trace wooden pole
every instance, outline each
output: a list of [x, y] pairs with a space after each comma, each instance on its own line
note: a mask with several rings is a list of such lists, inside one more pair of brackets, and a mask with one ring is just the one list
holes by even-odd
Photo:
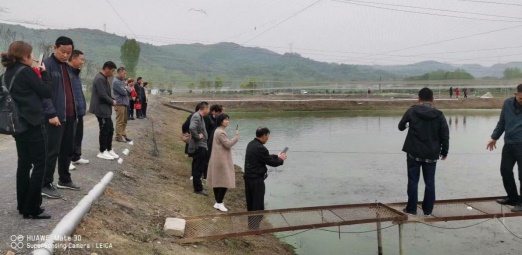
[[399, 224], [399, 254], [401, 255], [405, 255], [405, 253], [403, 245], [403, 224], [401, 224], [403, 223]]
[[380, 217], [379, 213], [377, 213], [379, 221], [378, 219], [377, 224], [377, 229], [378, 247], [378, 255], [383, 255], [382, 237], [382, 230], [381, 226]]

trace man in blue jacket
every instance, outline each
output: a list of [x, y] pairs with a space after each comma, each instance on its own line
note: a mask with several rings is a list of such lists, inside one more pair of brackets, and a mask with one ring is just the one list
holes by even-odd
[[[518, 193], [516, 182], [514, 177], [513, 168], [516, 162], [518, 164], [519, 180], [522, 180], [522, 95], [522, 84], [517, 86], [517, 91], [514, 97], [506, 99], [502, 108], [499, 120], [487, 145], [487, 149], [491, 151], [496, 148], [496, 142], [502, 135], [505, 131], [500, 170], [504, 187], [507, 193], [507, 198], [496, 200], [499, 204], [515, 206], [512, 210], [514, 212], [522, 212], [522, 199]], [[522, 184], [521, 186], [521, 196], [522, 194]]]
[[[71, 56], [69, 60], [69, 65], [72, 67], [71, 80], [74, 89], [79, 91], [75, 91], [75, 93], [78, 97], [76, 103], [78, 111], [77, 115], [78, 119], [75, 136], [73, 153], [72, 162], [74, 164], [88, 164], [90, 160], [82, 159], [82, 151], [83, 129], [84, 127], [83, 122], [83, 118], [85, 114], [86, 110], [86, 102], [85, 97], [83, 91], [83, 86], [81, 81], [80, 76], [81, 69], [85, 61], [83, 52], [79, 50], [73, 50]], [[69, 170], [74, 170], [76, 168], [72, 167], [73, 168]]]
[[67, 63], [74, 49], [73, 41], [69, 37], [60, 36], [56, 41], [54, 47], [54, 53], [43, 61], [52, 79], [53, 92], [52, 99], [47, 99], [43, 101], [45, 115], [48, 120], [48, 155], [45, 176], [42, 191], [42, 195], [49, 198], [57, 199], [62, 197], [53, 184], [56, 165], [58, 160], [58, 169], [59, 179], [57, 188], [77, 190], [81, 189], [72, 181], [69, 169], [73, 153], [74, 135], [78, 113], [77, 102], [79, 88], [74, 88], [75, 84], [71, 81], [73, 70]]
[[406, 111], [398, 125], [398, 130], [403, 131], [409, 128], [403, 147], [403, 151], [407, 153], [408, 185], [407, 191], [408, 197], [407, 207], [402, 210], [410, 215], [416, 215], [417, 211], [418, 193], [418, 184], [420, 177], [421, 167], [426, 187], [422, 206], [423, 211], [426, 216], [431, 215], [434, 207], [435, 197], [435, 178], [436, 164], [438, 159], [445, 160], [448, 154], [449, 144], [449, 130], [448, 125], [443, 113], [433, 107], [433, 92], [428, 88], [424, 88], [419, 91], [418, 96], [419, 104], [413, 106]]

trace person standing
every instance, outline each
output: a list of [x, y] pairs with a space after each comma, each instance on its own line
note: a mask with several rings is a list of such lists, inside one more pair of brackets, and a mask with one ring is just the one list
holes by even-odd
[[466, 88], [463, 89], [464, 97], [465, 98], [467, 98], [468, 89]]
[[119, 67], [117, 70], [117, 75], [113, 82], [112, 86], [113, 90], [113, 94], [116, 101], [115, 112], [116, 110], [116, 135], [115, 140], [119, 142], [128, 142], [133, 141], [127, 137], [126, 132], [129, 98], [129, 94], [126, 88], [126, 69], [123, 67]]
[[422, 206], [424, 215], [431, 215], [434, 206], [435, 198], [435, 175], [437, 159], [445, 160], [448, 154], [449, 146], [449, 130], [448, 125], [443, 113], [433, 107], [433, 92], [428, 88], [424, 88], [419, 91], [418, 96], [419, 104], [413, 106], [406, 111], [398, 125], [398, 130], [403, 131], [409, 127], [402, 151], [407, 152], [408, 188], [407, 187], [408, 200], [407, 206], [402, 210], [406, 213], [413, 215], [417, 215], [418, 185], [421, 168], [426, 186]]
[[217, 127], [213, 136], [214, 142], [213, 150], [208, 164], [207, 183], [208, 186], [213, 188], [216, 203], [214, 204], [214, 208], [221, 211], [226, 212], [228, 211], [223, 202], [227, 189], [234, 188], [236, 187], [235, 170], [232, 158], [232, 153], [231, 149], [238, 141], [239, 132], [237, 129], [233, 138], [230, 141], [225, 130], [229, 124], [229, 116], [225, 114], [222, 114], [217, 117]]
[[451, 86], [449, 89], [449, 95], [451, 99], [453, 95], [453, 89]]
[[[270, 155], [268, 150], [264, 145], [269, 141], [270, 132], [268, 128], [264, 127], [261, 127], [256, 130], [256, 138], [249, 142], [246, 149], [244, 170], [245, 192], [246, 202], [248, 211], [264, 210], [264, 205], [265, 185], [264, 180], [268, 177], [266, 164], [273, 167], [281, 166], [287, 158], [286, 153], [281, 153], [278, 155]], [[263, 216], [249, 216], [248, 225], [248, 229], [258, 229]]]
[[205, 126], [204, 118], [209, 112], [209, 104], [206, 102], [201, 102], [199, 105], [199, 110], [192, 115], [189, 127], [189, 130], [191, 134], [191, 138], [189, 142], [188, 153], [191, 154], [193, 159], [192, 164], [192, 172], [194, 193], [207, 196], [207, 194], [203, 188], [201, 179], [202, 175], [207, 168], [207, 143], [208, 135], [206, 131]]
[[142, 88], [141, 86], [142, 102], [142, 116], [143, 118], [147, 118], [147, 109], [149, 96], [148, 89], [148, 82], [144, 82]]
[[134, 117], [134, 104], [136, 100], [137, 94], [134, 88], [134, 79], [131, 78], [127, 80], [127, 86], [126, 88], [129, 94], [129, 103], [128, 120], [135, 120]]
[[[504, 145], [502, 151], [502, 155], [500, 169], [504, 188], [508, 197], [497, 200], [497, 203], [505, 205], [511, 205], [515, 207], [511, 210], [514, 212], [522, 212], [522, 199], [519, 195], [513, 171], [515, 163], [518, 165], [519, 180], [522, 180], [522, 93], [522, 84], [517, 86], [517, 90], [514, 94], [514, 96], [505, 100], [501, 111], [499, 120], [496, 127], [493, 132], [491, 138], [487, 144], [487, 149], [491, 151], [496, 148], [496, 142], [505, 132], [504, 139]], [[522, 195], [522, 183], [520, 189], [520, 195]]]
[[78, 90], [76, 94], [78, 95], [76, 104], [77, 104], [78, 113], [77, 114], [78, 119], [74, 141], [74, 146], [73, 150], [72, 163], [69, 170], [74, 170], [75, 168], [72, 164], [88, 164], [89, 160], [82, 158], [82, 149], [83, 131], [84, 127], [83, 118], [85, 116], [86, 108], [86, 102], [85, 97], [83, 91], [83, 86], [81, 81], [80, 76], [81, 69], [85, 61], [83, 52], [79, 50], [73, 50], [71, 56], [69, 60], [69, 65], [72, 67], [71, 80], [74, 89]]
[[459, 88], [456, 88], [455, 91], [456, 98], [458, 99], [459, 95], [460, 95], [460, 91]]
[[43, 61], [48, 72], [51, 76], [53, 88], [53, 94], [51, 99], [44, 99], [43, 103], [44, 107], [45, 115], [49, 122], [47, 126], [48, 142], [48, 157], [46, 165], [45, 176], [42, 191], [42, 195], [48, 198], [55, 199], [63, 197], [56, 189], [53, 183], [56, 164], [58, 164], [59, 181], [56, 187], [63, 189], [80, 190], [80, 187], [75, 184], [72, 180], [69, 169], [72, 159], [75, 136], [74, 134], [77, 122], [78, 108], [78, 103], [77, 99], [81, 97], [78, 93], [82, 88], [73, 88], [79, 84], [72, 83], [73, 70], [67, 63], [74, 49], [73, 41], [69, 37], [60, 36], [56, 41], [54, 47], [54, 53]]
[[32, 46], [25, 42], [21, 41], [15, 41], [9, 47], [7, 52], [1, 54], [1, 64], [6, 68], [6, 72], [2, 75], [4, 89], [9, 90], [13, 99], [17, 106], [22, 122], [28, 126], [27, 130], [19, 134], [13, 135], [16, 145], [18, 159], [16, 178], [17, 209], [24, 218], [41, 219], [50, 219], [51, 215], [44, 213], [44, 209], [41, 208], [42, 200], [42, 186], [46, 166], [47, 148], [46, 120], [44, 120], [42, 102], [43, 98], [51, 98], [52, 92], [52, 82], [44, 63], [40, 63], [39, 69], [42, 79], [39, 78], [37, 74], [31, 67], [33, 61]]
[[113, 123], [111, 118], [112, 112], [112, 107], [116, 105], [116, 101], [112, 98], [110, 85], [108, 79], [112, 77], [117, 67], [111, 60], [103, 64], [102, 71], [95, 76], [93, 83], [89, 112], [93, 113], [97, 117], [100, 129], [99, 138], [99, 152], [97, 155], [98, 158], [110, 160], [120, 158], [112, 149], [112, 139], [114, 131]]
[[[142, 96], [141, 93], [141, 85], [143, 82], [143, 81], [142, 77], [138, 77], [136, 83], [134, 84], [134, 88], [137, 95], [136, 98], [135, 104], [138, 103], [141, 105], [142, 105], [142, 101], [140, 100]], [[135, 106], [136, 112], [136, 118], [138, 119], [142, 119], [142, 110], [140, 109], [136, 109], [136, 107]]]
[[[207, 157], [209, 162], [211, 156], [212, 150], [213, 138], [215, 129], [218, 127], [217, 122], [217, 118], [223, 111], [223, 107], [220, 105], [213, 105], [210, 109], [210, 114], [204, 117], [205, 123], [205, 128], [209, 137], [207, 143], [208, 153]], [[203, 174], [203, 178], [206, 179], [208, 168]]]

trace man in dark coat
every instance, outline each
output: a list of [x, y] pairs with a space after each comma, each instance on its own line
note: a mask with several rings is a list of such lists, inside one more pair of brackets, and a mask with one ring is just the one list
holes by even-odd
[[[207, 143], [208, 150], [207, 157], [207, 163], [208, 161], [209, 163], [212, 150], [212, 146], [214, 134], [214, 132], [217, 127], [216, 122], [217, 118], [223, 111], [223, 107], [220, 105], [213, 105], [210, 109], [210, 114], [204, 117], [206, 130], [209, 137]], [[203, 178], [206, 179], [207, 173], [207, 169], [203, 174]]]
[[[287, 158], [286, 153], [281, 153], [278, 155], [270, 155], [268, 150], [264, 145], [269, 140], [270, 132], [268, 128], [264, 127], [261, 127], [256, 130], [256, 138], [250, 142], [247, 146], [245, 158], [244, 176], [245, 186], [245, 193], [247, 206], [247, 210], [250, 211], [264, 210], [264, 205], [265, 185], [264, 181], [267, 177], [267, 165], [274, 167], [282, 165]], [[263, 216], [249, 216], [248, 225], [249, 229], [258, 229]]]
[[[499, 120], [495, 129], [492, 134], [487, 146], [490, 151], [496, 148], [496, 142], [504, 133], [504, 145], [502, 151], [500, 170], [507, 197], [496, 201], [500, 204], [515, 206], [512, 210], [514, 212], [522, 212], [522, 198], [518, 193], [516, 182], [514, 177], [513, 168], [516, 162], [518, 166], [519, 180], [522, 180], [522, 170], [520, 166], [522, 165], [522, 84], [517, 86], [517, 91], [514, 96], [505, 100], [500, 116]], [[520, 189], [522, 195], [522, 183]]]
[[421, 166], [426, 187], [425, 188], [424, 197], [422, 207], [425, 215], [431, 215], [434, 206], [435, 198], [435, 176], [436, 164], [438, 159], [445, 160], [447, 156], [449, 147], [449, 130], [447, 122], [442, 112], [433, 107], [433, 92], [428, 88], [423, 88], [418, 92], [419, 105], [415, 105], [408, 109], [399, 123], [398, 127], [400, 131], [404, 131], [409, 126], [408, 133], [402, 150], [407, 153], [408, 183], [408, 202], [407, 207], [402, 210], [410, 215], [416, 215], [417, 211], [418, 193], [418, 184], [420, 176]]

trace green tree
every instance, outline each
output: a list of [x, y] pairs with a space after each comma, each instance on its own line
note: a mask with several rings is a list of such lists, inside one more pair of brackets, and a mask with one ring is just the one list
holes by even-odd
[[257, 83], [255, 79], [254, 78], [250, 78], [248, 82], [246, 83], [241, 84], [241, 88], [246, 89], [256, 89], [257, 87]]
[[209, 88], [210, 87], [210, 83], [206, 78], [202, 78], [199, 82], [199, 87], [197, 88], [204, 90]]
[[195, 83], [193, 82], [189, 82], [187, 86], [188, 89], [193, 90], [195, 89]]
[[216, 77], [214, 81], [214, 87], [216, 90], [220, 90], [223, 86], [223, 82], [221, 78], [222, 77]]
[[515, 67], [513, 68], [506, 68], [504, 72], [504, 77], [505, 79], [509, 79], [522, 78], [522, 72], [519, 68]]
[[136, 68], [138, 64], [141, 50], [140, 46], [136, 40], [134, 39], [127, 39], [121, 47], [120, 52], [121, 53], [120, 58], [123, 64], [126, 69], [128, 74], [126, 75], [129, 77], [135, 77], [136, 75]]

